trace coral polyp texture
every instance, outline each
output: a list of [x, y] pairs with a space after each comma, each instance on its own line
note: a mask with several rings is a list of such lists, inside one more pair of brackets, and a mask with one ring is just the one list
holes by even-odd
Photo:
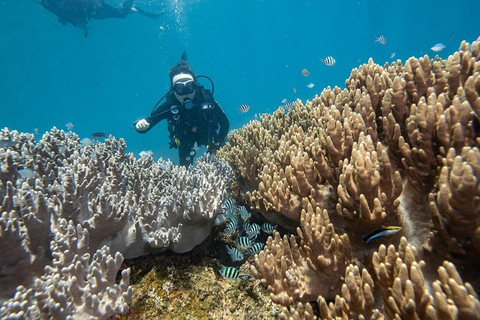
[[[480, 287], [480, 154], [480, 38], [470, 44], [462, 41], [459, 50], [445, 60], [426, 56], [386, 64], [382, 67], [371, 60], [352, 71], [344, 89], [328, 87], [318, 96], [304, 104], [298, 99], [289, 111], [280, 108], [271, 115], [265, 115], [229, 135], [229, 143], [218, 153], [230, 163], [239, 179], [236, 191], [253, 210], [297, 234], [282, 237], [276, 232], [255, 259], [252, 273], [266, 285], [274, 302], [284, 305], [282, 318], [312, 319], [318, 316], [329, 319], [480, 319], [480, 306], [477, 293]], [[361, 237], [376, 231], [378, 237], [366, 242]], [[310, 305], [313, 300], [318, 302], [320, 314], [316, 315]]]
[[121, 268], [124, 257], [130, 258], [170, 249], [176, 252], [186, 252], [198, 245], [209, 235], [216, 216], [221, 210], [221, 204], [233, 179], [233, 172], [226, 162], [209, 155], [199, 158], [196, 167], [180, 167], [161, 159], [155, 163], [150, 155], [137, 159], [126, 151], [125, 140], [110, 137], [103, 142], [83, 143], [75, 133], [53, 129], [36, 142], [33, 135], [5, 129], [0, 132], [1, 145], [0, 150], [0, 244], [0, 285], [1, 317], [15, 319], [81, 318], [102, 319], [127, 310], [133, 294], [129, 284], [129, 270], [122, 270], [120, 283], [116, 283], [117, 274]]

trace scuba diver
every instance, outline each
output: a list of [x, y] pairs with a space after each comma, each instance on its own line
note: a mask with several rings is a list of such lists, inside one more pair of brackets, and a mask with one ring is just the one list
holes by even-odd
[[[212, 80], [206, 76], [195, 76], [194, 71], [187, 62], [187, 56], [185, 50], [178, 65], [171, 68], [169, 73], [171, 88], [157, 103], [148, 117], [134, 122], [135, 130], [140, 133], [145, 133], [162, 120], [167, 119], [170, 141], [170, 148], [178, 148], [179, 160], [180, 165], [187, 166], [193, 163], [193, 159], [200, 145], [206, 145], [208, 153], [215, 153], [224, 144], [229, 128], [229, 120], [219, 105], [213, 97], [214, 87]], [[212, 83], [212, 91], [206, 89], [196, 81], [201, 77], [207, 78]], [[158, 105], [166, 96], [166, 101], [158, 107]]]
[[159, 17], [165, 13], [165, 11], [158, 13], [149, 13], [133, 5], [133, 0], [125, 0], [118, 8], [108, 3], [104, 0], [33, 0], [40, 4], [58, 17], [58, 21], [64, 25], [70, 23], [74, 26], [84, 30], [84, 36], [88, 37], [88, 20], [95, 19], [120, 18], [124, 18], [130, 13], [137, 12], [149, 18], [155, 18]]

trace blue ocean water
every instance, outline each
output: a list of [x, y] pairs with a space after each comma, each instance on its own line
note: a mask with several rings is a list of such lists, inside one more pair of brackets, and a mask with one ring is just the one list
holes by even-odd
[[[75, 126], [73, 130], [82, 137], [88, 137], [92, 132], [101, 131], [126, 139], [129, 151], [136, 153], [151, 149], [156, 157], [170, 158], [177, 162], [176, 150], [168, 149], [168, 133], [166, 123], [160, 123], [147, 134], [141, 135], [132, 130], [134, 121], [147, 116], [156, 102], [169, 88], [168, 69], [178, 62], [184, 49], [188, 54], [188, 60], [196, 73], [210, 76], [215, 84], [215, 97], [230, 119], [232, 129], [239, 128], [260, 113], [272, 112], [282, 105], [282, 100], [311, 99], [327, 86], [343, 86], [352, 69], [371, 58], [382, 66], [394, 52], [395, 58], [404, 61], [411, 56], [436, 55], [446, 58], [459, 48], [461, 40], [474, 41], [480, 34], [480, 0], [448, 1], [385, 1], [255, 0], [235, 1], [215, 0], [135, 1], [136, 5], [147, 11], [167, 13], [157, 19], [149, 19], [135, 12], [124, 19], [93, 20], [89, 22], [89, 36], [84, 38], [83, 31], [70, 25], [62, 26], [54, 15], [33, 0], [0, 0], [0, 127], [31, 133], [36, 127], [41, 134], [54, 126], [66, 130], [65, 123], [72, 122]], [[321, 64], [318, 59], [333, 56], [337, 62], [332, 68]], [[442, 43], [447, 47], [437, 54], [429, 49], [436, 43]], [[245, 103], [251, 106], [249, 113], [239, 114], [236, 108]], [[386, 36], [387, 44], [374, 43], [374, 36]], [[310, 72], [309, 77], [302, 77], [301, 70], [307, 68]], [[122, 1], [105, 1], [118, 6]], [[309, 83], [315, 83], [314, 88], [306, 88]]]

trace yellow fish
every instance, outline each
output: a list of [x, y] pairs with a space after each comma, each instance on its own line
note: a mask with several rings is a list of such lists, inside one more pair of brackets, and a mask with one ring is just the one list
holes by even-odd
[[308, 69], [303, 69], [301, 72], [301, 73], [304, 77], [308, 77], [310, 75], [310, 71], [309, 73]]
[[367, 243], [376, 238], [392, 235], [402, 230], [402, 227], [396, 226], [388, 226], [376, 230], [366, 235], [362, 236], [362, 239]]

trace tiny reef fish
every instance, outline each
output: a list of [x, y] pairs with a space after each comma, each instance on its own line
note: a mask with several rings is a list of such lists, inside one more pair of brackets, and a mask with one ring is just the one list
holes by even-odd
[[255, 243], [247, 250], [247, 254], [257, 254], [263, 249], [264, 245], [263, 243]]
[[446, 46], [441, 43], [438, 43], [436, 44], [430, 48], [431, 50], [435, 52], [439, 52], [443, 50]]
[[219, 273], [227, 280], [235, 280], [235, 281], [239, 278], [245, 278], [249, 276], [246, 274], [240, 274], [239, 270], [233, 267], [225, 267], [221, 269], [220, 268]]
[[105, 138], [107, 137], [106, 133], [102, 132], [95, 132], [91, 134], [91, 137], [94, 138]]
[[270, 223], [266, 222], [264, 223], [263, 223], [261, 228], [263, 232], [264, 232], [268, 234], [272, 234], [275, 229], [276, 229], [277, 225], [274, 225]]
[[252, 245], [253, 244], [250, 238], [246, 237], [240, 237], [236, 242], [237, 247], [238, 247], [243, 250], [248, 250]]
[[310, 83], [306, 86], [310, 89], [312, 88], [316, 85], [314, 83]]
[[227, 223], [227, 227], [225, 228], [224, 232], [229, 233], [234, 233], [237, 229], [237, 222], [236, 220], [232, 220]]
[[234, 247], [229, 247], [227, 244], [226, 249], [227, 247], [227, 251], [231, 258], [233, 262], [240, 261], [241, 261], [244, 259], [244, 255], [237, 249]]
[[327, 66], [331, 66], [335, 65], [336, 61], [332, 56], [329, 56], [324, 59], [319, 59], [321, 60], [319, 61]]
[[309, 70], [307, 69], [303, 69], [301, 72], [301, 73], [304, 77], [308, 77], [310, 74]]
[[387, 38], [382, 35], [378, 36], [374, 36], [375, 41], [374, 42], [374, 43], [378, 43], [377, 42], [381, 44], [381, 45], [385, 45], [387, 42]]
[[74, 124], [71, 122], [69, 122], [64, 125], [66, 126], [68, 130], [72, 130], [74, 128]]
[[221, 206], [222, 209], [224, 213], [226, 213], [233, 209], [235, 205], [235, 200], [232, 198], [229, 198], [225, 199]]
[[239, 113], [245, 113], [249, 111], [250, 107], [248, 104], [243, 104], [237, 109]]
[[362, 236], [362, 239], [367, 243], [376, 238], [392, 235], [396, 233], [401, 230], [402, 230], [402, 227], [396, 226], [388, 226], [376, 230], [366, 235]]

